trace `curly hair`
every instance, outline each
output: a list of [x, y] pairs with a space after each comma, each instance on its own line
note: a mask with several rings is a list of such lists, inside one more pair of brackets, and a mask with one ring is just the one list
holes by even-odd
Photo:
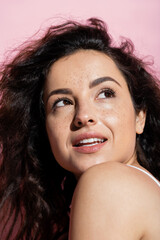
[[14, 59], [7, 63], [1, 66], [0, 97], [0, 142], [1, 146], [0, 175], [0, 225], [1, 239], [9, 240], [10, 239], [23, 240], [58, 239], [63, 233], [68, 232], [69, 222], [69, 214], [70, 204], [76, 181], [73, 175], [59, 166], [53, 156], [45, 129], [45, 114], [42, 99], [43, 87], [49, 70], [52, 64], [60, 58], [71, 54], [81, 49], [90, 49], [102, 52], [111, 57], [124, 76], [129, 88], [133, 103], [136, 112], [143, 110], [147, 112], [146, 122], [143, 134], [137, 136], [137, 155], [139, 163], [153, 174], [160, 181], [160, 90], [158, 80], [147, 69], [147, 65], [141, 60], [134, 55], [134, 51], [133, 44], [127, 40], [123, 41], [119, 46], [114, 46], [113, 41], [107, 30], [105, 23], [99, 19], [91, 18], [85, 24], [73, 21], [69, 21], [57, 26], [51, 26], [47, 31], [44, 36], [21, 49]]

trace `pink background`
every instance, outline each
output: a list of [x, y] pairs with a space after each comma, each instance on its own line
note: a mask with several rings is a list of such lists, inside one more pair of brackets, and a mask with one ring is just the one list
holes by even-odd
[[85, 0], [13, 0], [0, 0], [0, 61], [4, 60], [6, 51], [14, 48], [27, 39], [40, 29], [45, 29], [50, 23], [59, 22], [59, 19], [72, 19], [79, 20], [91, 17], [99, 17], [107, 22], [109, 30], [116, 41], [119, 41], [119, 36], [124, 36], [131, 39], [134, 43], [136, 48], [136, 54], [142, 57], [148, 55], [153, 57], [154, 63], [154, 69], [159, 77], [160, 75], [160, 0]]

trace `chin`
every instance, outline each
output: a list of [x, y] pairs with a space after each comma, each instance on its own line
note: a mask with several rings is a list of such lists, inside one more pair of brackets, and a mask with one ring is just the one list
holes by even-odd
[[97, 161], [99, 162], [97, 162], [88, 164], [84, 166], [80, 166], [79, 169], [78, 167], [76, 173], [74, 173], [75, 177], [76, 175], [80, 176], [90, 168], [94, 166], [105, 162], [100, 161], [102, 162]]

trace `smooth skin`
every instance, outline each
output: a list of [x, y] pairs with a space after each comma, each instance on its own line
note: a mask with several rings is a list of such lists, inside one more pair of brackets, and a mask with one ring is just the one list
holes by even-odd
[[145, 240], [160, 240], [160, 188], [155, 182], [144, 173], [123, 164], [115, 162], [108, 162], [92, 167], [83, 174], [79, 181], [73, 198], [72, 205], [69, 240]]
[[70, 232], [69, 239], [72, 240], [106, 240], [150, 240], [158, 240], [160, 235], [160, 189], [156, 183], [145, 174], [126, 165], [133, 165], [142, 168], [137, 161], [135, 148], [136, 142], [136, 134], [142, 134], [145, 125], [146, 113], [142, 111], [136, 114], [125, 78], [111, 58], [100, 52], [92, 50], [80, 50], [75, 53], [60, 59], [52, 65], [44, 87], [44, 99], [46, 115], [46, 128], [53, 154], [58, 162], [61, 166], [74, 174], [78, 181], [74, 195], [72, 204], [71, 213]]
[[[64, 168], [74, 173], [77, 178], [90, 167], [100, 163], [112, 161], [121, 162], [128, 164], [138, 164], [135, 155], [135, 147], [136, 133], [141, 134], [143, 130], [145, 122], [145, 114], [142, 110], [138, 115], [135, 112], [127, 84], [122, 74], [112, 60], [104, 54], [93, 50], [81, 50], [69, 56], [62, 58], [55, 62], [51, 68], [47, 78], [44, 90], [44, 100], [46, 112], [46, 126], [47, 132], [53, 153], [58, 163]], [[95, 137], [107, 139], [102, 148], [96, 150], [95, 147], [88, 149], [85, 145], [84, 148], [76, 147], [77, 139], [81, 138], [86, 139]], [[96, 144], [97, 149], [102, 145]]]

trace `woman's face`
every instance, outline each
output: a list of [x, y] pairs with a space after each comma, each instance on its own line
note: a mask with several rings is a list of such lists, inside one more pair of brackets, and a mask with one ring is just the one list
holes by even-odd
[[61, 58], [52, 65], [45, 84], [44, 93], [44, 98], [46, 114], [46, 128], [53, 154], [60, 165], [64, 168], [72, 172], [78, 177], [87, 169], [92, 166], [103, 162], [114, 161], [121, 162], [127, 164], [133, 164], [136, 160], [135, 147], [136, 133], [142, 133], [144, 125], [145, 117], [143, 111], [136, 115], [128, 88], [125, 80], [122, 74], [113, 61], [106, 55], [100, 52], [93, 50], [81, 50], [69, 56]]

